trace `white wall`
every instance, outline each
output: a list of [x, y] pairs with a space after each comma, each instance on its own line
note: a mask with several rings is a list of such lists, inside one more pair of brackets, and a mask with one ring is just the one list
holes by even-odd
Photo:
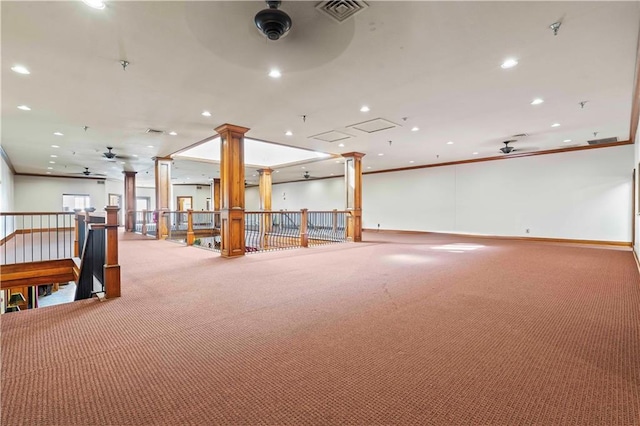
[[151, 210], [155, 209], [156, 206], [155, 201], [155, 188], [153, 187], [136, 187], [136, 197], [149, 197], [150, 201], [149, 205]]
[[[3, 157], [0, 161], [0, 211], [5, 212], [11, 212], [16, 211], [14, 207], [14, 176], [12, 171], [6, 163]], [[0, 239], [5, 237], [14, 230], [13, 222], [13, 218], [7, 216], [7, 220], [0, 220]]]
[[[253, 186], [251, 187], [245, 188], [245, 211], [256, 211], [260, 210], [260, 203], [259, 186]], [[273, 192], [276, 186], [272, 186], [272, 204], [273, 202]], [[272, 208], [273, 211], [273, 205]]]
[[634, 248], [636, 255], [640, 255], [640, 215], [637, 213], [640, 212], [640, 197], [637, 196], [640, 192], [640, 131], [637, 131], [634, 146], [634, 166], [636, 169], [636, 192], [634, 195], [636, 202], [636, 212], [634, 212], [635, 228], [635, 244]]
[[1, 156], [0, 167], [0, 211], [7, 212], [14, 211], [14, 176], [12, 171], [5, 161]]
[[206, 199], [210, 198], [211, 192], [210, 185], [172, 185], [172, 200], [171, 202], [172, 210], [177, 210], [177, 197], [182, 196], [192, 196], [192, 210], [206, 210]]
[[96, 211], [104, 211], [107, 199], [106, 184], [99, 184], [98, 182], [105, 182], [93, 179], [71, 178], [60, 178], [16, 175], [14, 178], [14, 205], [15, 211], [26, 212], [58, 212], [62, 211], [62, 198], [63, 194], [89, 194], [92, 206], [96, 208]]
[[272, 210], [299, 210], [306, 207], [310, 210], [331, 210], [335, 209], [342, 210], [346, 208], [346, 199], [344, 181], [343, 177], [336, 178], [277, 184], [272, 185]]
[[526, 236], [627, 242], [631, 240], [631, 174], [633, 167], [633, 145], [510, 159], [369, 175], [363, 176], [363, 227], [390, 229], [514, 236]]

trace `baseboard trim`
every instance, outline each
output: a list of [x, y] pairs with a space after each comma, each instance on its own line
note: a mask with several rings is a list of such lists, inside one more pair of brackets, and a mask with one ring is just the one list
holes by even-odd
[[542, 242], [565, 243], [592, 245], [614, 246], [621, 247], [633, 247], [631, 242], [597, 240], [571, 239], [543, 237], [500, 236], [496, 235], [454, 233], [427, 231], [388, 230], [363, 228], [363, 231], [370, 232], [404, 234], [434, 234], [481, 238], [501, 239]]
[[639, 274], [640, 274], [640, 261], [636, 252], [635, 247], [633, 247], [632, 250], [633, 254]]

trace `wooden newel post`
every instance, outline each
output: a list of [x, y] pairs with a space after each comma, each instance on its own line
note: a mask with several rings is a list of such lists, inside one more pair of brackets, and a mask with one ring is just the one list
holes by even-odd
[[347, 220], [347, 227], [346, 231], [347, 239], [352, 242], [355, 241], [354, 236], [354, 212], [351, 210], [347, 212], [348, 214], [346, 218]]
[[306, 209], [301, 209], [300, 235], [300, 239], [301, 247], [308, 247], [308, 209], [304, 208]]
[[345, 159], [345, 172], [346, 204], [347, 209], [350, 213], [348, 231], [347, 236], [354, 242], [360, 242], [362, 239], [362, 157], [366, 154], [355, 152], [342, 154]]
[[106, 298], [121, 297], [121, 277], [120, 266], [118, 263], [118, 218], [119, 206], [106, 206], [105, 208], [107, 215], [105, 229], [106, 234], [105, 243], [106, 244], [105, 251], [104, 277], [105, 293]]
[[164, 211], [158, 211], [158, 239], [166, 239], [168, 236], [169, 225], [168, 227], [169, 215]]
[[76, 211], [75, 214], [74, 219], [75, 223], [74, 242], [74, 257], [79, 257], [79, 237], [80, 239], [79, 232], [79, 218], [78, 220], [79, 211]]
[[243, 127], [229, 124], [225, 124], [214, 129], [220, 136], [220, 155], [221, 161], [220, 165], [221, 213], [221, 257], [228, 257], [244, 256], [246, 251], [245, 242], [245, 194], [244, 183], [245, 179], [244, 152], [244, 134], [250, 129]]
[[194, 242], [195, 238], [195, 236], [193, 228], [193, 211], [194, 210], [191, 209], [187, 210], [187, 218], [188, 226], [187, 230], [186, 241], [188, 246], [192, 246]]
[[142, 235], [147, 235], [147, 210], [143, 210], [142, 213], [142, 224], [141, 231]]

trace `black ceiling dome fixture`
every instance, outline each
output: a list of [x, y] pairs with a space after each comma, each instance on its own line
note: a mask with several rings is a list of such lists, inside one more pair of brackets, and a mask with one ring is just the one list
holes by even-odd
[[269, 40], [277, 40], [288, 32], [292, 25], [291, 18], [284, 12], [278, 9], [282, 1], [275, 1], [267, 0], [266, 3], [270, 7], [257, 13], [254, 19], [256, 25], [259, 30], [266, 35]]

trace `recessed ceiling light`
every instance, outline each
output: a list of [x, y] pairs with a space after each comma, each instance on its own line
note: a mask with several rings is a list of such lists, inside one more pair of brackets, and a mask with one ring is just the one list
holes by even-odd
[[47, 167], [48, 170], [53, 170], [53, 167]]
[[105, 8], [106, 5], [105, 4], [102, 0], [82, 0], [85, 4], [93, 8], [101, 10]]
[[410, 160], [409, 163], [413, 164], [415, 161], [414, 160]]
[[278, 69], [271, 69], [268, 75], [272, 78], [280, 78], [282, 74], [281, 73]]
[[378, 156], [382, 156], [385, 154], [381, 153], [378, 153]]
[[53, 134], [57, 136], [63, 136], [64, 134], [60, 132], [54, 132]]
[[337, 146], [342, 147], [346, 146], [343, 144], [345, 143], [341, 143]]
[[543, 103], [544, 101], [544, 100], [540, 98], [538, 98], [534, 99], [531, 103], [531, 105], [538, 105]]
[[21, 65], [16, 65], [10, 68], [12, 70], [17, 73], [26, 75], [30, 74], [30, 71], [25, 67]]
[[449, 141], [445, 144], [450, 145], [454, 144], [454, 142], [453, 141]]
[[338, 160], [334, 161], [337, 163], [340, 163], [340, 161]]
[[57, 155], [53, 154], [49, 156], [52, 158], [57, 158]]
[[559, 127], [560, 125], [560, 123], [555, 123], [550, 126], [552, 127]]
[[275, 173], [279, 173], [279, 170], [276, 170]]
[[475, 155], [478, 155], [478, 152], [474, 152], [471, 154]]
[[418, 127], [414, 127], [410, 130], [414, 132], [415, 132], [419, 130], [419, 128]]
[[200, 114], [203, 116], [208, 117], [212, 116], [210, 115], [212, 114], [208, 111], [204, 111]]
[[369, 107], [365, 105], [366, 106], [362, 106], [360, 109], [361, 112], [369, 112], [370, 110], [370, 108]]
[[188, 180], [191, 178], [189, 177], [185, 178]]
[[287, 136], [292, 136], [293, 133], [290, 131], [286, 131], [285, 134]]
[[32, 110], [31, 109], [31, 108], [25, 105], [19, 105], [17, 108], [21, 110], [28, 111]]
[[371, 169], [371, 166], [367, 166], [367, 169]]
[[126, 164], [126, 162], [124, 161], [122, 161], [118, 163], [125, 165], [123, 164]]
[[59, 148], [59, 146], [57, 145], [51, 145], [52, 148]]
[[518, 64], [518, 61], [516, 59], [510, 58], [511, 59], [507, 59], [502, 63], [501, 68], [506, 69], [514, 67]]
[[50, 164], [55, 164], [55, 161], [49, 161]]
[[305, 169], [305, 166], [301, 166], [302, 169]]
[[563, 140], [563, 142], [567, 143], [573, 141], [570, 139], [567, 139]]
[[46, 174], [51, 174], [51, 172], [49, 171], [47, 171]]
[[174, 136], [178, 135], [177, 134], [175, 131], [171, 131], [169, 134], [169, 135]]
[[152, 145], [148, 145], [147, 148], [154, 148], [154, 146]]

